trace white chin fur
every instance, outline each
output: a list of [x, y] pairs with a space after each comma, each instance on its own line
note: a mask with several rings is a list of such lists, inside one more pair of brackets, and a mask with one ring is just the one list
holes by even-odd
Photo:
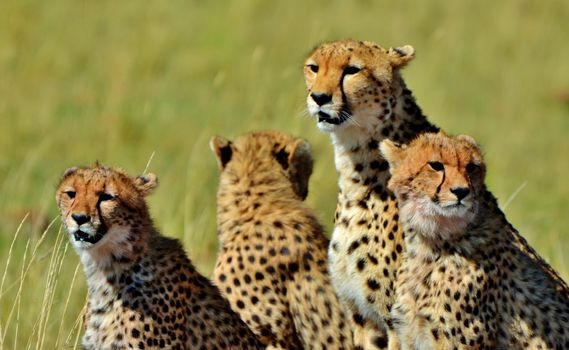
[[[73, 226], [67, 226], [67, 230], [69, 239], [72, 245], [76, 251], [82, 251], [87, 250], [94, 246], [95, 244], [89, 242], [83, 241], [79, 241], [75, 239], [74, 235], [78, 230], [79, 232], [79, 227], [75, 225]], [[95, 234], [94, 230], [89, 226], [83, 226], [82, 228], [81, 226], [81, 231], [91, 235]], [[96, 242], [99, 243], [101, 242]]]
[[452, 207], [444, 208], [426, 198], [421, 199], [415, 199], [404, 203], [400, 210], [401, 217], [405, 223], [418, 233], [428, 238], [446, 240], [461, 234], [473, 219], [475, 215], [475, 210], [470, 202], [458, 207]]
[[72, 245], [76, 251], [83, 251], [91, 249], [92, 247], [100, 242], [95, 243], [95, 244], [88, 242], [80, 241], [76, 241], [72, 235], [71, 234], [70, 238]]
[[[310, 96], [307, 99], [307, 109], [310, 115], [317, 119], [319, 118], [318, 113], [323, 112], [327, 114], [332, 118], [338, 118], [338, 112], [330, 108], [332, 105], [319, 106], [314, 102]], [[343, 122], [344, 123], [338, 125], [329, 123], [324, 121], [317, 121], [317, 126], [319, 130], [323, 132], [330, 133], [335, 132], [345, 127], [347, 123]]]
[[339, 125], [332, 124], [325, 122], [317, 122], [317, 126], [319, 130], [323, 132], [330, 133], [335, 132], [343, 128], [344, 128], [346, 123], [343, 123]]
[[102, 239], [98, 242], [90, 245], [86, 248], [81, 247], [84, 242], [72, 242], [84, 265], [85, 265], [94, 263], [102, 267], [107, 267], [113, 264], [112, 256], [118, 257], [125, 256], [131, 253], [133, 248], [133, 242], [129, 241], [128, 239], [130, 228], [123, 226], [110, 227]]

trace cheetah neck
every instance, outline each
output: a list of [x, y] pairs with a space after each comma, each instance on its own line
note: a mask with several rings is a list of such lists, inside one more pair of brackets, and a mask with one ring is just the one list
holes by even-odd
[[80, 259], [83, 265], [90, 292], [104, 286], [109, 285], [108, 280], [120, 275], [127, 271], [143, 257], [148, 253], [149, 249], [148, 241], [158, 233], [150, 226], [134, 227], [113, 227], [98, 244], [90, 249], [79, 252]]
[[331, 134], [335, 152], [335, 165], [339, 172], [340, 202], [364, 200], [374, 192], [380, 195], [386, 190], [386, 185], [389, 178], [388, 165], [381, 155], [379, 149], [379, 144], [383, 139], [388, 138], [399, 143], [407, 143], [421, 133], [438, 130], [434, 125], [430, 124], [415, 101], [411, 91], [407, 89], [403, 80], [400, 76], [393, 87], [394, 94], [386, 99], [389, 103], [389, 108], [364, 126], [350, 125]]
[[403, 222], [405, 233], [405, 241], [408, 251], [408, 258], [414, 258], [420, 257], [424, 260], [435, 260], [441, 255], [450, 255], [471, 256], [475, 254], [480, 254], [490, 250], [492, 246], [504, 243], [511, 238], [506, 238], [509, 225], [502, 214], [496, 212], [497, 207], [494, 202], [487, 202], [481, 206], [473, 220], [467, 225], [465, 229], [450, 235], [442, 235], [434, 238], [432, 232], [423, 232], [418, 228], [412, 228], [410, 224]]
[[273, 169], [265, 169], [261, 165], [257, 170], [237, 171], [228, 168], [222, 176], [217, 196], [217, 216], [219, 240], [222, 244], [226, 243], [229, 235], [237, 230], [244, 231], [243, 226], [253, 225], [267, 215], [277, 216], [285, 213], [279, 213], [280, 208], [291, 208], [290, 203], [298, 203], [299, 199], [293, 190], [288, 179]]

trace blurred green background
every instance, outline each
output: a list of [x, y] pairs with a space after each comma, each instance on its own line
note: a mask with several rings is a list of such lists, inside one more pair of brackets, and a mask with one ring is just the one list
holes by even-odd
[[566, 0], [438, 1], [258, 1], [150, 1], [0, 0], [0, 283], [0, 349], [48, 349], [73, 347], [77, 340], [78, 318], [87, 291], [78, 260], [62, 234], [57, 219], [42, 237], [46, 224], [58, 217], [53, 194], [59, 177], [68, 166], [92, 164], [97, 159], [135, 175], [142, 172], [153, 154], [149, 169], [159, 175], [161, 186], [149, 200], [157, 226], [164, 233], [181, 239], [200, 272], [210, 275], [217, 247], [215, 223], [216, 164], [207, 143], [214, 133], [230, 138], [252, 130], [281, 129], [310, 140], [316, 161], [308, 201], [330, 231], [337, 190], [329, 136], [319, 133], [304, 108], [305, 90], [301, 68], [305, 57], [319, 42], [349, 37], [376, 42], [385, 47], [412, 44], [418, 53], [403, 75], [430, 119], [450, 132], [471, 134], [483, 144], [489, 166], [488, 182], [513, 224], [564, 277], [569, 278], [569, 185], [566, 179], [569, 172], [569, 4]]

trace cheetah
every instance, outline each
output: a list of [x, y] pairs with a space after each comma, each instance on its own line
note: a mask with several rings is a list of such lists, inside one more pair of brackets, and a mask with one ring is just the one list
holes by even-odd
[[350, 40], [321, 44], [306, 59], [304, 70], [305, 79], [308, 90], [307, 109], [316, 118], [319, 130], [330, 133], [335, 153], [335, 165], [339, 175], [339, 191], [332, 242], [329, 250], [330, 270], [334, 286], [341, 299], [348, 307], [350, 313], [356, 324], [355, 337], [356, 346], [367, 349], [386, 348], [397, 349], [397, 341], [388, 342], [387, 334], [395, 336], [391, 327], [390, 314], [395, 298], [395, 281], [405, 248], [396, 199], [386, 186], [389, 178], [388, 164], [380, 155], [378, 147], [380, 141], [387, 138], [405, 144], [421, 133], [438, 130], [423, 114], [401, 76], [401, 70], [414, 58], [414, 48], [408, 45], [397, 48], [385, 49], [373, 43]]
[[308, 192], [308, 182], [313, 165], [309, 144], [305, 141], [280, 132], [271, 131], [251, 133], [240, 137], [233, 142], [216, 136], [209, 142], [217, 158], [221, 170], [218, 196], [218, 230], [220, 250], [214, 272], [214, 281], [229, 300], [232, 307], [258, 336], [264, 344], [276, 349], [352, 349], [352, 324], [334, 292], [327, 269], [327, 250], [329, 242], [315, 215], [303, 202]]
[[381, 143], [382, 156], [389, 162], [392, 176], [387, 187], [395, 193], [400, 207], [401, 223], [405, 232], [406, 251], [396, 284], [396, 302], [392, 310], [393, 320], [403, 349], [569, 349], [569, 287], [549, 265], [531, 249], [521, 249], [517, 242], [519, 236], [498, 207], [495, 199], [486, 189], [484, 182], [486, 169], [481, 152], [475, 141], [468, 136], [449, 137], [443, 133], [422, 135], [407, 146], [398, 146], [388, 139]]
[[63, 223], [73, 247], [80, 257], [88, 284], [88, 303], [85, 317], [85, 333], [81, 342], [84, 349], [152, 349], [156, 348], [185, 349], [262, 349], [260, 342], [247, 326], [231, 309], [228, 303], [210, 281], [196, 271], [177, 240], [162, 236], [154, 227], [145, 199], [158, 184], [155, 174], [146, 174], [133, 179], [120, 170], [103, 166], [98, 163], [88, 168], [71, 168], [65, 171], [58, 187], [56, 198]]

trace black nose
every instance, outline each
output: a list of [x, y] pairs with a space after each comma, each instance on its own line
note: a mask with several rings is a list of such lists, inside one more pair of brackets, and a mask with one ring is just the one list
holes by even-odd
[[332, 100], [332, 96], [328, 94], [324, 93], [320, 93], [314, 92], [310, 94], [310, 95], [315, 102], [320, 106], [321, 106], [331, 101]]
[[90, 221], [90, 217], [82, 213], [73, 213], [71, 216], [78, 225], [81, 225], [85, 223]]
[[455, 187], [457, 188], [452, 188], [450, 191], [454, 194], [455, 194], [459, 201], [469, 195], [470, 191], [470, 189], [469, 188], [461, 187]]

